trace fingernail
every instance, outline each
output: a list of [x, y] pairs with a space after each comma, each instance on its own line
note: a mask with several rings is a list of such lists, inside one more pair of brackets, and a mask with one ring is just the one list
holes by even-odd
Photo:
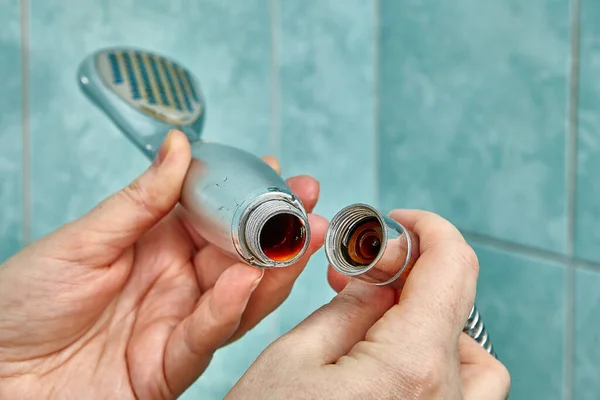
[[251, 294], [256, 288], [257, 288], [261, 281], [264, 275], [265, 271], [266, 270], [262, 269], [261, 268], [260, 275], [257, 279], [253, 284], [250, 289]]
[[277, 173], [281, 174], [281, 169], [279, 161], [275, 156], [265, 156], [264, 159]]
[[248, 303], [249, 302], [252, 295], [255, 290], [259, 285], [264, 275], [264, 269], [260, 269], [260, 275], [250, 287], [247, 293], [247, 295], [244, 301], [245, 301], [245, 307]]
[[355, 278], [350, 280], [344, 289], [346, 291], [354, 292], [353, 293], [361, 298], [368, 298], [376, 294], [383, 289], [382, 287], [361, 281], [361, 280]]
[[159, 166], [166, 158], [171, 148], [171, 143], [172, 131], [169, 131], [167, 135], [161, 145], [155, 157], [153, 164], [157, 166]]

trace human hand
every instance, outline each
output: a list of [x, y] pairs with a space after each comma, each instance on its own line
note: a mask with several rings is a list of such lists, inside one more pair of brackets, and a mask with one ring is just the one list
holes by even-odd
[[456, 228], [440, 217], [423, 211], [397, 211], [392, 212], [391, 217], [419, 236], [421, 253], [400, 294], [390, 288], [370, 285], [338, 274], [330, 268], [328, 274], [330, 284], [340, 294], [266, 349], [228, 395], [228, 400], [239, 399], [449, 399], [502, 400], [506, 398], [510, 385], [510, 377], [505, 367], [462, 331], [474, 302], [479, 265], [476, 256]]
[[[171, 399], [182, 393], [205, 369], [216, 349], [240, 337], [276, 308], [288, 295], [294, 282], [312, 254], [322, 245], [327, 222], [321, 217], [309, 214], [312, 236], [310, 247], [303, 259], [292, 267], [263, 271], [232, 259], [197, 235], [186, 223], [176, 206], [191, 158], [190, 144], [181, 132], [172, 131], [164, 143], [154, 164], [131, 185], [106, 200], [86, 215], [36, 242], [8, 260], [0, 271], [0, 399]], [[309, 176], [289, 178], [288, 183], [309, 212], [314, 208], [319, 194], [319, 184]], [[277, 169], [276, 159], [267, 159], [270, 165]]]

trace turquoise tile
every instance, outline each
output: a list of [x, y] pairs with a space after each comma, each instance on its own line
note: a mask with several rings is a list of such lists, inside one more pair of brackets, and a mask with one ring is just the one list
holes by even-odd
[[515, 0], [484, 2], [475, 0], [439, 1], [434, 2], [381, 0], [380, 83], [380, 197], [384, 208], [425, 208], [441, 214], [465, 230], [521, 244], [565, 253], [566, 212], [565, 149], [569, 52], [569, 2], [556, 0]]
[[18, 2], [9, 0], [0, 0], [0, 65], [0, 231], [0, 263], [17, 251], [22, 245], [22, 218], [23, 214], [22, 201], [22, 131], [21, 120], [22, 116], [21, 103], [21, 52], [20, 15]]
[[600, 262], [600, 233], [597, 228], [600, 222], [600, 138], [600, 82], [598, 78], [600, 74], [600, 28], [597, 22], [600, 17], [600, 3], [593, 0], [582, 0], [580, 16], [580, 75], [578, 109], [578, 163], [576, 211], [576, 236], [575, 247], [576, 255], [580, 258]]
[[[311, 174], [321, 182], [321, 199], [315, 211], [329, 219], [341, 208], [353, 202], [374, 202], [376, 188], [374, 150], [375, 146], [374, 123], [374, 65], [375, 49], [374, 2], [362, 0], [288, 0], [280, 2], [277, 46], [279, 97], [278, 108], [282, 165], [284, 175]], [[286, 331], [332, 297], [333, 293], [326, 282], [326, 263], [324, 255], [321, 251], [312, 261], [296, 284], [290, 297], [281, 310], [282, 332]]]
[[565, 291], [566, 267], [560, 264], [525, 256], [513, 254], [475, 243], [471, 243], [479, 257], [480, 267], [477, 302], [500, 359], [507, 367], [511, 375], [511, 399], [543, 399], [547, 400], [563, 398], [563, 379], [566, 306]]
[[120, 133], [103, 114], [80, 93], [76, 80], [76, 69], [82, 59], [98, 49], [107, 46], [129, 45], [156, 51], [178, 60], [198, 76], [207, 101], [206, 138], [231, 143], [261, 155], [272, 152], [268, 145], [270, 132], [270, 34], [268, 0], [237, 0], [224, 3], [218, 0], [186, 0], [175, 2], [137, 0], [123, 3], [106, 0], [62, 1], [31, 0], [31, 97], [33, 208], [33, 236], [38, 237], [85, 212], [107, 195], [125, 185], [150, 164]]
[[600, 374], [600, 325], [597, 320], [600, 313], [600, 271], [577, 270], [575, 277], [575, 311], [574, 320], [575, 324], [574, 347], [574, 398], [578, 400], [595, 400], [600, 398], [600, 382], [598, 378]]
[[281, 336], [289, 331], [301, 322], [316, 310], [328, 302], [335, 296], [335, 292], [331, 289], [327, 281], [327, 261], [323, 250], [321, 250], [313, 256], [303, 272], [297, 280], [288, 298], [279, 308], [276, 312], [279, 322], [277, 336]]
[[[127, 184], [150, 164], [121, 134], [101, 112], [80, 93], [76, 80], [76, 70], [82, 58], [102, 47], [124, 45], [146, 48], [174, 58], [190, 69], [199, 78], [207, 103], [206, 138], [233, 144], [260, 155], [272, 153], [274, 149], [269, 148], [271, 119], [270, 66], [271, 39], [268, 0], [186, 0], [171, 2], [155, 0], [116, 2], [107, 0], [61, 1], [31, 0], [31, 112], [32, 146], [33, 236], [38, 237], [87, 211], [103, 198]], [[190, 390], [206, 399], [220, 399], [254, 356], [271, 341], [275, 334], [273, 329], [261, 326], [256, 333], [219, 352], [203, 379]]]

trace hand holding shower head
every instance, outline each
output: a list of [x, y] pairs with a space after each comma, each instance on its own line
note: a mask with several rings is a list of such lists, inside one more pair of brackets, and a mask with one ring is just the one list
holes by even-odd
[[185, 133], [192, 146], [192, 161], [183, 186], [180, 201], [194, 227], [206, 240], [243, 261], [258, 267], [284, 267], [295, 263], [306, 252], [310, 239], [310, 230], [307, 214], [302, 205], [281, 177], [258, 157], [234, 147], [200, 140], [205, 114], [205, 103], [196, 80], [190, 72], [177, 63], [162, 56], [145, 51], [125, 48], [113, 48], [99, 51], [87, 57], [79, 67], [78, 78], [83, 91], [149, 159], [153, 159], [168, 131], [175, 128]]
[[[389, 217], [383, 215], [374, 208], [365, 204], [353, 204], [339, 211], [332, 219], [325, 238], [325, 250], [328, 261], [334, 270], [346, 276], [352, 276], [369, 283], [377, 285], [386, 285], [401, 290], [408, 276], [419, 256], [419, 240], [417, 235]], [[489, 353], [496, 356], [489, 336], [477, 309], [474, 304], [463, 331], [473, 338]]]

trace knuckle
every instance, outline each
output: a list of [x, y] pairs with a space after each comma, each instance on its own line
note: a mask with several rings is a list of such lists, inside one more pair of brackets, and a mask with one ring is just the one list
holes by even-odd
[[451, 222], [439, 214], [431, 211], [422, 211], [422, 215], [419, 221], [425, 225], [434, 226], [442, 228], [450, 228], [453, 232], [458, 230]]
[[452, 245], [452, 253], [455, 260], [462, 268], [465, 268], [476, 276], [478, 276], [479, 272], [479, 261], [477, 256], [475, 252], [471, 246], [465, 242], [457, 242]]
[[444, 381], [444, 369], [440, 367], [444, 364], [431, 360], [426, 360], [428, 361], [415, 363], [409, 369], [404, 369], [405, 373], [401, 375], [396, 374], [394, 379], [391, 383], [397, 387], [404, 387], [418, 398], [430, 398], [431, 394], [439, 392], [440, 387]]
[[342, 306], [346, 309], [355, 310], [361, 310], [369, 307], [369, 304], [353, 292], [349, 291], [350, 292], [342, 292], [335, 297], [332, 303], [337, 303]]
[[429, 226], [445, 226], [446, 224], [450, 224], [448, 221], [438, 214], [434, 212], [430, 211], [420, 210], [417, 218], [415, 222], [415, 230], [419, 230], [424, 227]]
[[448, 372], [447, 361], [444, 353], [435, 351], [424, 346], [411, 346], [407, 346], [402, 349], [403, 357], [388, 358], [376, 357], [375, 369], [377, 376], [385, 377], [384, 382], [388, 387], [393, 387], [405, 391], [415, 398], [431, 398], [431, 394], [437, 392], [446, 380], [446, 376]]
[[327, 312], [330, 316], [330, 318], [335, 318], [342, 325], [352, 325], [354, 321], [360, 320], [366, 317], [373, 312], [372, 309], [379, 307], [378, 302], [374, 298], [371, 302], [352, 291], [342, 291], [335, 297], [331, 301], [325, 308], [316, 311], [316, 313], [323, 312]]
[[419, 362], [412, 365], [408, 376], [412, 384], [416, 387], [423, 387], [435, 385], [442, 380], [444, 370], [441, 366], [445, 365], [436, 352], [425, 357]]
[[437, 222], [442, 221], [447, 222], [447, 220], [437, 213], [430, 211], [422, 211], [423, 215], [422, 218], [424, 219], [428, 219], [435, 222], [436, 220]]
[[155, 192], [147, 189], [139, 177], [123, 189], [119, 194], [124, 197], [126, 201], [130, 202], [135, 208], [144, 210], [153, 217], [156, 218], [160, 217], [163, 213], [162, 207], [157, 206], [158, 194]]

